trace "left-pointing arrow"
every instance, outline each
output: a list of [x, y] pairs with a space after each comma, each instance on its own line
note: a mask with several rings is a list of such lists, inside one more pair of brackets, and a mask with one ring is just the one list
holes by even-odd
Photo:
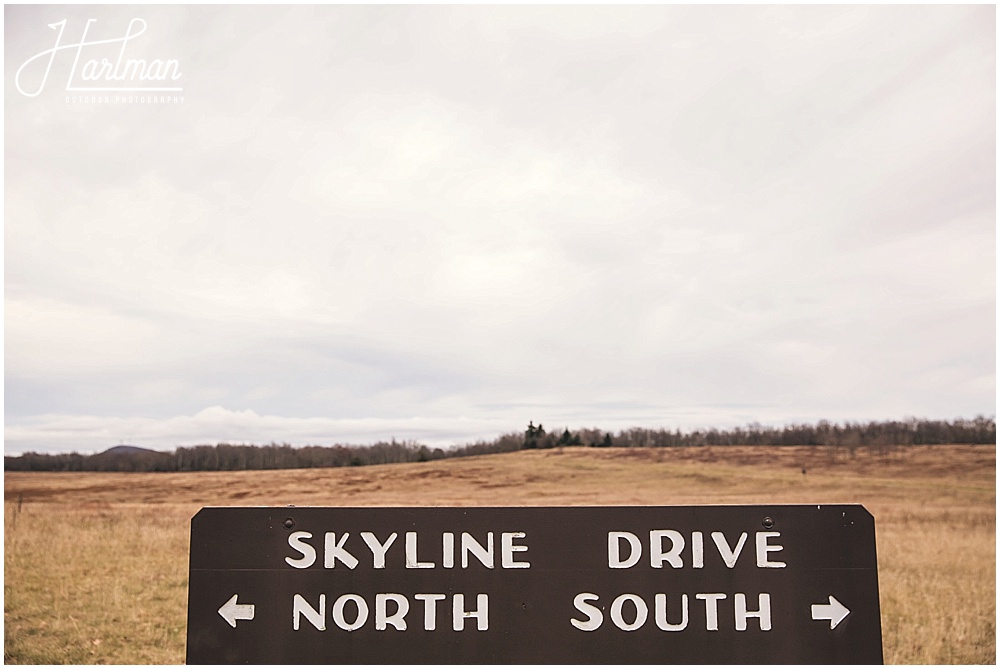
[[236, 628], [237, 620], [251, 620], [254, 618], [255, 608], [252, 604], [237, 604], [238, 594], [235, 594], [217, 611], [228, 623], [231, 627]]

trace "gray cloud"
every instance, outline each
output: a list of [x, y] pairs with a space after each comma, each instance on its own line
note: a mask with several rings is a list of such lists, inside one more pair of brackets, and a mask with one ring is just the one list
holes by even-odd
[[[530, 419], [588, 425], [689, 427], [743, 422], [990, 414], [995, 406], [995, 8], [983, 6], [291, 7], [10, 7], [5, 8], [5, 399], [7, 450], [99, 448], [105, 425], [147, 434], [151, 444], [230, 438], [252, 441], [389, 436], [445, 441], [519, 428]], [[136, 57], [180, 60], [185, 102], [174, 105], [80, 104], [65, 101], [69, 60], [57, 59], [43, 95], [24, 98], [12, 83], [21, 63], [53, 43], [49, 24], [65, 18], [74, 40], [91, 17], [96, 35], [119, 35], [137, 13], [148, 23]]]

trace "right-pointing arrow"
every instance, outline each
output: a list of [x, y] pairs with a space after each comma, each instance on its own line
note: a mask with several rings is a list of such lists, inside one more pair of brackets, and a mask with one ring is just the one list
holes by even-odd
[[829, 620], [831, 630], [835, 628], [850, 612], [847, 608], [831, 595], [829, 597], [829, 603], [825, 604], [813, 604], [811, 608], [812, 620]]

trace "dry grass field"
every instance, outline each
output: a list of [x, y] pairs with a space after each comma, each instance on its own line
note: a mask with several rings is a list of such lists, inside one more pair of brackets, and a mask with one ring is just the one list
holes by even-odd
[[859, 450], [854, 458], [822, 447], [630, 449], [571, 448], [533, 451], [432, 462], [354, 468], [187, 474], [13, 473], [5, 475], [4, 552], [5, 664], [178, 664], [184, 662], [189, 521], [199, 508], [210, 505], [422, 506], [751, 504], [756, 503], [862, 503], [876, 518], [885, 662], [897, 664], [994, 664], [996, 660], [996, 589], [995, 446], [906, 447], [887, 454]]

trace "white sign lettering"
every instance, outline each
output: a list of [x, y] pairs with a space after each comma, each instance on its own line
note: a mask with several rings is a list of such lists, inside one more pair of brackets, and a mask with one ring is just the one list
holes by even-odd
[[[384, 631], [391, 627], [395, 630], [404, 631], [408, 628], [406, 617], [411, 610], [409, 597], [398, 593], [377, 593], [374, 598], [374, 630]], [[331, 607], [330, 616], [337, 628], [349, 632], [363, 628], [371, 619], [369, 603], [359, 594], [348, 593], [339, 596]], [[487, 631], [489, 627], [489, 603], [487, 594], [476, 594], [474, 609], [468, 611], [464, 593], [452, 594], [452, 630], [456, 632], [464, 631], [466, 619], [476, 619], [476, 631]], [[293, 595], [292, 617], [292, 627], [296, 632], [303, 628], [302, 619], [318, 631], [327, 631], [327, 594], [319, 594], [315, 608], [305, 596], [297, 593]], [[425, 632], [437, 630], [437, 603], [446, 599], [447, 595], [439, 593], [428, 594], [422, 593], [413, 595], [413, 599], [422, 602], [424, 612], [422, 621]]]
[[[690, 550], [686, 552], [690, 567], [700, 569], [705, 567], [705, 547], [703, 533], [698, 531], [691, 532], [689, 544], [681, 533], [672, 529], [649, 531], [649, 565], [654, 568], [663, 568], [665, 563], [676, 569], [685, 568], [685, 548], [690, 545]], [[609, 531], [608, 536], [608, 567], [615, 569], [628, 569], [638, 564], [642, 558], [643, 544], [637, 535], [626, 531]], [[779, 538], [781, 533], [774, 531], [755, 532], [756, 564], [757, 568], [782, 568], [786, 566], [785, 562], [770, 559], [769, 554], [781, 551], [783, 546], [769, 543], [772, 538]], [[747, 532], [742, 532], [732, 547], [723, 532], [712, 532], [711, 536], [717, 552], [727, 568], [734, 569], [742, 552], [748, 536]]]
[[[358, 556], [363, 554], [366, 564], [375, 569], [385, 569], [387, 555], [394, 545], [398, 535], [393, 531], [383, 542], [373, 532], [361, 532], [360, 537], [367, 550], [362, 549], [349, 533], [339, 534], [325, 531], [322, 544], [324, 568], [333, 569], [339, 563], [352, 570], [363, 564]], [[466, 532], [461, 533], [456, 563], [456, 538], [454, 533], [445, 532], [441, 534], [440, 566], [447, 569], [455, 568], [458, 563], [463, 570], [476, 563], [488, 569], [495, 569], [495, 532], [486, 532], [485, 542]], [[288, 535], [288, 545], [299, 555], [284, 557], [285, 563], [297, 569], [305, 569], [314, 565], [318, 557], [317, 549], [310, 541], [314, 539], [313, 534], [305, 531], [296, 531]], [[500, 569], [522, 569], [531, 567], [528, 560], [515, 560], [515, 554], [527, 552], [529, 547], [520, 542], [526, 539], [526, 532], [502, 532], [500, 536]], [[438, 567], [436, 562], [418, 559], [419, 540], [418, 532], [405, 532], [403, 549], [406, 569], [430, 569]]]

